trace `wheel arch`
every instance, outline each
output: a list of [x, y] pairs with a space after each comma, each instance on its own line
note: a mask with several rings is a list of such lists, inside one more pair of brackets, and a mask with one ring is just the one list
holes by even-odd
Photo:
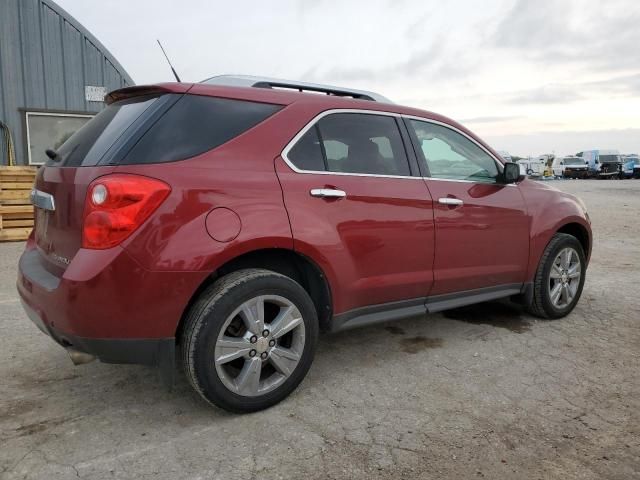
[[590, 258], [591, 246], [591, 237], [587, 228], [583, 225], [577, 222], [571, 222], [563, 225], [557, 229], [556, 233], [562, 233], [571, 235], [575, 237], [580, 243], [587, 258]]
[[318, 316], [320, 330], [329, 331], [333, 307], [331, 290], [328, 280], [321, 268], [310, 258], [292, 250], [280, 248], [268, 248], [250, 251], [239, 255], [229, 260], [210, 273], [193, 293], [182, 314], [175, 333], [176, 341], [179, 342], [183, 332], [185, 319], [193, 304], [207, 287], [223, 276], [238, 270], [248, 268], [263, 268], [286, 276], [298, 282], [307, 292], [315, 305]]

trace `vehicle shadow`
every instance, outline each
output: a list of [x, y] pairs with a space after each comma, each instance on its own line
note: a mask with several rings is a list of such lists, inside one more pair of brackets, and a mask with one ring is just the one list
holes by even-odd
[[[157, 368], [131, 365], [108, 365], [97, 362], [79, 367], [72, 367], [65, 354], [52, 345], [49, 354], [54, 357], [55, 371], [23, 371], [10, 376], [20, 382], [14, 386], [43, 407], [51, 401], [59, 405], [66, 405], [73, 415], [59, 413], [50, 427], [85, 417], [108, 415], [116, 420], [114, 424], [142, 431], [152, 422], [161, 422], [170, 417], [170, 423], [185, 427], [236, 416], [209, 405], [195, 393], [180, 368], [176, 364], [175, 385], [169, 390], [161, 381]], [[308, 394], [306, 386], [312, 391], [329, 379], [337, 368], [345, 371], [344, 376], [365, 369], [377, 368], [384, 362], [403, 362], [407, 355], [418, 355], [444, 348], [460, 348], [462, 342], [474, 341], [496, 329], [505, 330], [514, 334], [525, 334], [531, 327], [532, 318], [527, 316], [521, 308], [506, 302], [490, 302], [447, 311], [440, 314], [428, 315], [331, 334], [321, 335], [314, 364], [307, 378], [293, 396], [301, 395], [303, 400]], [[12, 436], [48, 430], [50, 418], [36, 418], [30, 422], [22, 423]], [[286, 402], [274, 408], [286, 408]]]
[[469, 342], [481, 341], [491, 334], [501, 334], [506, 330], [510, 334], [526, 334], [532, 327], [533, 318], [527, 314], [522, 307], [507, 301], [492, 301], [433, 314], [420, 316], [321, 336], [316, 358], [319, 368], [313, 369], [310, 375], [312, 381], [322, 382], [330, 379], [324, 373], [332, 371], [338, 362], [344, 368], [354, 369], [378, 367], [386, 362], [404, 362], [407, 354], [414, 355], [442, 349], [448, 349], [445, 357], [458, 350], [466, 351]]

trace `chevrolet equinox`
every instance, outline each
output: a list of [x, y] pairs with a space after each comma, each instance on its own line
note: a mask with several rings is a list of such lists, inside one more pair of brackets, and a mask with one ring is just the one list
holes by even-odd
[[311, 367], [319, 331], [333, 332], [503, 298], [519, 302], [535, 316], [552, 319], [568, 315], [581, 297], [592, 241], [590, 221], [583, 203], [577, 198], [521, 176], [517, 164], [506, 162], [489, 146], [456, 121], [431, 112], [396, 105], [376, 93], [304, 83], [242, 76], [218, 76], [197, 84], [175, 83], [128, 87], [109, 93], [106, 108], [56, 150], [47, 150], [47, 163], [39, 169], [31, 195], [36, 223], [20, 260], [17, 286], [25, 311], [35, 324], [69, 352], [74, 362], [134, 363], [158, 366], [165, 381], [172, 383], [177, 357], [194, 389], [208, 402], [237, 413], [259, 410], [281, 401], [295, 389]]

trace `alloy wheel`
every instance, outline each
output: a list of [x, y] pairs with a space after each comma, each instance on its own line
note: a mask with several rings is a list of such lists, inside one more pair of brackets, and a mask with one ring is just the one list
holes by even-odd
[[565, 308], [571, 304], [577, 293], [582, 275], [580, 258], [576, 250], [570, 247], [566, 247], [559, 252], [552, 264], [549, 276], [548, 288], [550, 300], [554, 307], [561, 309]]
[[231, 391], [239, 395], [253, 397], [262, 395], [275, 389], [284, 383], [291, 375], [300, 361], [304, 350], [305, 340], [305, 327], [301, 313], [293, 303], [284, 297], [275, 295], [260, 295], [245, 301], [225, 320], [216, 342], [214, 355], [216, 372], [224, 385]]

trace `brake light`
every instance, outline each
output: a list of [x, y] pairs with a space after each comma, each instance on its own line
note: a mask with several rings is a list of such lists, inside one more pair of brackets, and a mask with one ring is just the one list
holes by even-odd
[[82, 244], [83, 248], [94, 249], [103, 249], [110, 248], [119, 244], [138, 228], [165, 199], [171, 190], [167, 184], [159, 180], [143, 176], [128, 174], [114, 174], [98, 178], [91, 183], [88, 189], [85, 203]]

